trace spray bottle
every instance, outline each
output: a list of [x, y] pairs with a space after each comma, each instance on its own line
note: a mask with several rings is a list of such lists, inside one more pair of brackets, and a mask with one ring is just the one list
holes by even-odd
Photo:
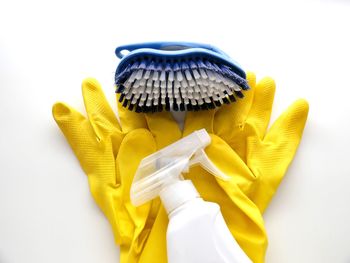
[[136, 207], [159, 196], [167, 212], [169, 219], [167, 231], [167, 254], [169, 263], [237, 263], [247, 263], [251, 261], [243, 251], [231, 234], [221, 213], [219, 205], [203, 200], [190, 180], [184, 180], [182, 173], [188, 172], [191, 166], [199, 165], [215, 176], [223, 180], [230, 179], [214, 165], [207, 156], [203, 149], [211, 143], [211, 138], [205, 129], [201, 129], [147, 157], [142, 160], [135, 175], [131, 188], [131, 201]]

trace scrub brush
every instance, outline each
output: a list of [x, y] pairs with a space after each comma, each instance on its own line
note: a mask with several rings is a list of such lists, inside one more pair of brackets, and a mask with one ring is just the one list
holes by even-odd
[[[245, 73], [236, 62], [231, 59], [222, 51], [210, 45], [184, 42], [151, 42], [153, 43], [134, 44], [121, 46], [116, 49], [116, 54], [121, 60], [117, 68], [115, 76], [116, 92], [120, 94], [119, 100], [122, 105], [132, 111], [140, 112], [177, 111], [192, 111], [212, 109], [236, 101], [236, 97], [243, 98], [242, 90], [249, 89]], [[126, 56], [123, 52], [129, 52]]]

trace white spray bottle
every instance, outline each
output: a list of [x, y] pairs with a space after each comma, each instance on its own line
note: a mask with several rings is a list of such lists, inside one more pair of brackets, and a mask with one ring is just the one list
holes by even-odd
[[187, 172], [192, 165], [200, 165], [209, 172], [223, 180], [230, 179], [224, 174], [210, 161], [203, 149], [211, 143], [211, 139], [208, 133], [203, 129], [194, 132], [178, 141], [143, 159], [138, 168], [131, 189], [131, 201], [136, 207], [159, 196], [167, 212], [169, 219], [167, 234], [167, 254], [169, 263], [247, 263], [251, 261], [243, 251], [231, 234], [224, 220], [219, 207], [216, 203], [207, 202], [202, 199], [190, 180], [184, 180], [181, 173]]

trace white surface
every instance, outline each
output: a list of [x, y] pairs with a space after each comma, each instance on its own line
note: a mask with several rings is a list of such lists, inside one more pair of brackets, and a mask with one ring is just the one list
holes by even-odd
[[82, 79], [88, 76], [96, 77], [102, 84], [108, 97], [114, 103], [113, 73], [118, 62], [113, 53], [116, 45], [134, 42], [157, 40], [184, 40], [211, 43], [223, 49], [248, 69], [256, 71], [259, 77], [270, 75], [276, 79], [277, 87], [273, 119], [296, 98], [303, 97], [310, 101], [310, 113], [304, 137], [295, 160], [265, 216], [269, 239], [267, 263], [350, 262], [350, 214], [349, 209], [350, 187], [350, 111], [348, 74], [350, 69], [350, 2], [344, 1], [283, 2], [259, 1], [138, 1], [7, 1], [1, 0], [0, 5], [0, 190], [0, 263], [93, 262], [118, 262], [118, 254], [109, 225], [91, 198], [86, 179], [68, 145], [51, 117], [51, 105], [58, 100], [68, 102], [83, 111], [80, 87]]

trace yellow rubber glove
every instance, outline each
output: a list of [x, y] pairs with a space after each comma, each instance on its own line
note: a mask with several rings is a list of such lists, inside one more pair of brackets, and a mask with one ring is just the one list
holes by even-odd
[[[136, 209], [130, 204], [129, 193], [130, 185], [138, 164], [142, 158], [182, 137], [181, 132], [169, 113], [160, 113], [149, 115], [137, 114], [119, 107], [119, 114], [122, 124], [121, 128], [107, 102], [97, 82], [91, 79], [83, 81], [83, 95], [88, 118], [87, 119], [70, 107], [61, 103], [55, 104], [53, 108], [54, 117], [78, 158], [89, 179], [90, 188], [95, 199], [109, 220], [113, 228], [117, 243], [121, 245], [121, 262], [137, 262], [145, 241], [152, 226], [160, 200]], [[223, 214], [232, 232], [245, 250], [255, 255], [264, 255], [266, 244], [266, 236], [259, 210], [242, 192], [232, 180], [228, 182], [216, 181], [213, 176], [205, 172], [201, 176], [193, 178], [199, 191], [205, 199], [217, 202], [222, 208]], [[140, 262], [166, 262], [166, 249], [165, 236], [167, 224], [167, 217], [162, 207], [156, 220], [163, 226], [153, 228], [152, 233], [162, 237], [146, 243], [151, 245], [151, 258], [144, 260], [140, 258]], [[213, 135], [212, 153], [222, 152], [222, 146], [229, 148], [219, 137]], [[147, 259], [148, 248], [141, 256]], [[198, 172], [194, 170], [194, 174], [203, 173], [204, 169]], [[154, 234], [150, 236], [154, 239]]]
[[106, 216], [112, 226], [116, 241], [121, 247], [121, 263], [137, 262], [138, 257], [150, 230], [159, 207], [159, 200], [149, 203], [137, 208], [131, 205], [129, 195], [130, 186], [139, 163], [142, 159], [156, 151], [156, 142], [150, 132], [146, 129], [141, 128], [132, 130], [128, 132], [122, 132], [114, 113], [108, 104], [98, 83], [92, 79], [86, 79], [82, 85], [82, 90], [88, 119], [66, 104], [56, 103], [53, 107], [53, 116], [66, 138], [78, 159], [83, 169], [88, 176], [90, 189], [95, 200]]
[[[225, 140], [247, 165], [247, 173], [240, 173], [237, 182], [240, 187], [260, 209], [263, 213], [275, 193], [295, 154], [301, 139], [307, 118], [309, 107], [308, 103], [304, 99], [300, 99], [294, 102], [275, 122], [267, 132], [271, 114], [275, 91], [275, 82], [270, 78], [264, 78], [256, 86], [255, 81], [255, 76], [252, 72], [247, 74], [251, 89], [243, 100], [239, 100], [236, 105], [225, 105], [216, 112], [212, 121], [212, 125], [213, 132]], [[188, 119], [188, 122], [192, 122], [193, 116]]]

